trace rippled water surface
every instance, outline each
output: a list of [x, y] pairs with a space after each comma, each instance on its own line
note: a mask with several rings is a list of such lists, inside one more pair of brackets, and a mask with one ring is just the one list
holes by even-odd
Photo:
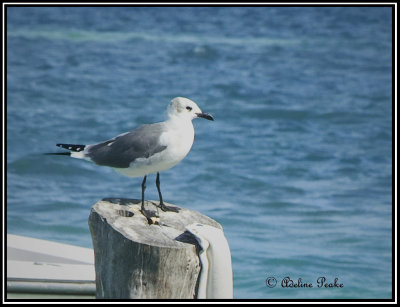
[[[202, 109], [214, 115], [215, 122], [195, 120], [196, 138], [190, 153], [178, 166], [160, 174], [164, 200], [207, 214], [222, 224], [232, 252], [235, 298], [390, 298], [392, 294], [392, 19], [390, 7], [334, 7], [138, 8], [7, 7], [7, 232], [89, 247], [92, 243], [87, 223], [90, 207], [103, 197], [140, 198], [140, 178], [128, 178], [84, 161], [60, 156], [42, 156], [44, 152], [57, 151], [56, 143], [96, 143], [133, 129], [142, 124], [164, 120], [166, 107], [173, 97], [184, 96], [195, 100]], [[285, 277], [313, 284], [313, 288], [283, 288], [281, 282]], [[325, 277], [330, 284], [337, 277], [343, 288], [317, 288], [318, 277]], [[154, 174], [148, 177], [147, 199], [157, 199]], [[275, 288], [266, 287], [267, 276], [278, 280]]]

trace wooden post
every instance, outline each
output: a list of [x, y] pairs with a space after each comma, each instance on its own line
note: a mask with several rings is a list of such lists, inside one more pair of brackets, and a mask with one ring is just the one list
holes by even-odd
[[[92, 237], [95, 256], [96, 286], [96, 299], [174, 299], [197, 298], [198, 277], [201, 269], [198, 254], [198, 245], [193, 235], [186, 230], [185, 226], [195, 223], [200, 223], [213, 226], [222, 229], [221, 225], [212, 219], [197, 212], [179, 208], [179, 212], [165, 212], [154, 206], [159, 202], [151, 201], [146, 201], [146, 209], [153, 210], [160, 216], [160, 225], [149, 225], [146, 218], [140, 212], [140, 201], [132, 199], [104, 199], [93, 205], [89, 218], [89, 225]], [[174, 205], [165, 203], [170, 206]]]

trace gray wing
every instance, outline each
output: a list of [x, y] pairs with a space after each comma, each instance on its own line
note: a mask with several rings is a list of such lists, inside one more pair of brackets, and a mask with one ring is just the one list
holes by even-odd
[[144, 125], [131, 132], [123, 134], [102, 143], [88, 146], [88, 150], [86, 154], [92, 161], [99, 165], [120, 168], [125, 168], [129, 167], [130, 163], [139, 158], [147, 158], [166, 149], [168, 147], [158, 143], [164, 127], [163, 123], [155, 123], [157, 124]]

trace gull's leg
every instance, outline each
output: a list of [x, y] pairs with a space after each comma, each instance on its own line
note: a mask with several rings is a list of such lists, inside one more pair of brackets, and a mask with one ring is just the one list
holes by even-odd
[[157, 172], [156, 179], [156, 184], [159, 196], [160, 203], [159, 201], [159, 203], [160, 207], [164, 206], [164, 205], [161, 192], [160, 187], [160, 179], [159, 172]]
[[141, 209], [142, 211], [145, 210], [144, 207], [144, 194], [146, 187], [146, 181], [147, 175], [145, 175], [143, 180], [142, 183], [141, 188], [142, 186], [142, 202]]
[[144, 207], [144, 194], [146, 187], [146, 180], [147, 176], [145, 175], [141, 185], [142, 189], [142, 199], [141, 210], [140, 210], [142, 213], [146, 218], [148, 222], [148, 224], [152, 224], [154, 223], [152, 217], [153, 217], [150, 211], [146, 210]]
[[159, 205], [158, 205], [161, 210], [166, 211], [170, 211], [177, 212], [179, 211], [178, 208], [170, 206], [165, 205], [163, 201], [160, 186], [160, 179], [159, 172], [157, 172], [156, 180], [156, 184], [159, 196], [159, 201], [160, 199]]

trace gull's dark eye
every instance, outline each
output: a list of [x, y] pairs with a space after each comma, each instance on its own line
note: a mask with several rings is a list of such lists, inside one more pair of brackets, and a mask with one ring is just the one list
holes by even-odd
[[185, 108], [189, 111], [193, 110], [192, 109], [192, 107], [188, 106]]

